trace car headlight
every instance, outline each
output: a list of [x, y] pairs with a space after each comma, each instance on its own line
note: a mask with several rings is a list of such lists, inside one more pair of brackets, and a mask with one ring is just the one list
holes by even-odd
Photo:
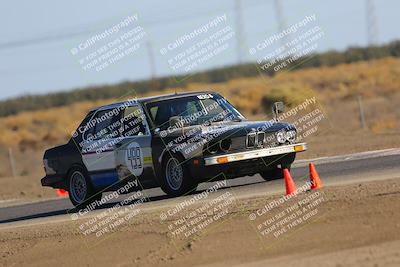
[[225, 139], [221, 141], [220, 140], [219, 145], [221, 150], [225, 152], [228, 152], [230, 148], [232, 143], [231, 139]]
[[294, 143], [296, 140], [296, 136], [297, 134], [295, 130], [291, 130], [287, 132], [286, 135], [287, 140], [291, 143]]
[[218, 143], [212, 142], [211, 142], [207, 144], [206, 147], [207, 151], [211, 154], [214, 154], [218, 152], [219, 148], [219, 147]]
[[278, 142], [282, 144], [286, 142], [287, 138], [286, 137], [286, 133], [283, 131], [281, 131], [277, 133], [276, 138]]

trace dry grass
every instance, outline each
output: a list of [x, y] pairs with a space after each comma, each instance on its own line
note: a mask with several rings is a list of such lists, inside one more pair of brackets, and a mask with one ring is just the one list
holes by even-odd
[[[210, 84], [203, 84], [193, 83], [184, 88], [178, 88], [178, 91], [213, 90], [218, 92], [225, 96], [242, 112], [251, 118], [265, 118], [265, 109], [261, 103], [264, 96], [285, 100], [286, 104], [294, 105], [311, 96], [316, 96], [320, 105], [327, 115], [327, 120], [322, 130], [318, 131], [316, 136], [334, 132], [340, 140], [340, 134], [357, 131], [360, 127], [356, 96], [363, 96], [369, 132], [373, 135], [398, 133], [400, 128], [400, 110], [397, 105], [400, 101], [400, 59], [387, 58], [374, 61], [339, 65], [339, 66], [280, 73], [274, 77], [268, 77], [260, 76], [255, 78], [237, 79], [222, 83]], [[41, 156], [45, 148], [64, 143], [69, 139], [70, 135], [90, 109], [98, 106], [116, 101], [116, 99], [111, 99], [106, 101], [82, 102], [68, 106], [33, 112], [27, 112], [5, 118], [0, 118], [1, 127], [0, 132], [0, 176], [10, 175], [9, 164], [7, 158], [7, 147], [13, 147], [16, 155], [19, 175], [25, 175], [41, 173]], [[160, 92], [151, 92], [152, 95], [163, 94], [174, 91], [174, 88]]]
[[[356, 95], [361, 95], [368, 99], [380, 99], [389, 97], [400, 91], [400, 59], [387, 58], [375, 61], [341, 65], [331, 68], [325, 67], [318, 69], [311, 69], [279, 74], [273, 78], [261, 77], [246, 79], [238, 79], [223, 83], [213, 84], [191, 84], [185, 88], [178, 88], [182, 91], [206, 90], [211, 89], [221, 93], [225, 96], [244, 113], [248, 115], [264, 113], [264, 109], [261, 104], [262, 97], [266, 95], [279, 99], [284, 99], [287, 105], [294, 105], [315, 94], [320, 102], [328, 106], [333, 101], [352, 100]], [[89, 110], [97, 106], [115, 101], [115, 98], [105, 101], [83, 102], [64, 107], [34, 112], [27, 112], [6, 118], [0, 119], [1, 127], [0, 132], [0, 145], [20, 145], [32, 147], [47, 144], [61, 143], [67, 140], [73, 130]], [[379, 122], [373, 127], [373, 131], [380, 131], [381, 127], [391, 129], [396, 128], [398, 117], [392, 115], [384, 120]], [[152, 92], [153, 95], [165, 93], [173, 89], [160, 92]]]

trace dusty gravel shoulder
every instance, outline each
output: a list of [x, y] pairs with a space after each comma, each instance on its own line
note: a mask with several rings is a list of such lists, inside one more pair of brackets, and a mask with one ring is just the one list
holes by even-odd
[[[322, 266], [338, 266], [342, 265], [359, 266], [397, 266], [400, 262], [400, 203], [400, 179], [394, 179], [381, 182], [371, 182], [346, 186], [329, 187], [318, 191], [323, 200], [318, 207], [318, 214], [312, 218], [295, 227], [289, 232], [277, 237], [270, 235], [266, 237], [261, 235], [257, 229], [258, 221], [251, 221], [248, 216], [274, 200], [278, 200], [282, 196], [237, 200], [223, 221], [189, 238], [183, 237], [172, 237], [167, 223], [160, 221], [160, 210], [141, 214], [127, 225], [116, 230], [100, 239], [93, 236], [85, 237], [79, 231], [79, 221], [35, 226], [4, 229], [0, 230], [0, 265], [7, 266], [163, 266], [191, 266], [195, 265], [216, 266], [265, 266], [269, 264], [276, 266]], [[316, 192], [303, 192], [297, 200], [293, 199], [269, 212], [268, 218], [273, 217], [298, 200], [305, 199]]]

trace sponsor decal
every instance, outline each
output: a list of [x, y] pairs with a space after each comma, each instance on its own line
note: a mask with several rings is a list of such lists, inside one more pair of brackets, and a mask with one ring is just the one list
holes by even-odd
[[204, 99], [208, 99], [213, 98], [213, 95], [211, 94], [201, 94], [203, 95], [198, 95], [197, 98], [203, 100]]

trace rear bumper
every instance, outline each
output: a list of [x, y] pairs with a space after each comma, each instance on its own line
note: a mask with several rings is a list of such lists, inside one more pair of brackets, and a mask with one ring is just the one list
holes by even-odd
[[48, 175], [41, 179], [41, 185], [44, 186], [48, 186], [54, 188], [64, 188], [65, 186], [65, 181], [64, 177], [63, 177], [56, 175]]
[[204, 166], [218, 165], [235, 162], [244, 160], [248, 160], [262, 158], [272, 156], [281, 155], [300, 152], [307, 150], [307, 143], [299, 143], [297, 144], [293, 144], [270, 148], [266, 148], [249, 151], [229, 154], [208, 157], [204, 159]]

